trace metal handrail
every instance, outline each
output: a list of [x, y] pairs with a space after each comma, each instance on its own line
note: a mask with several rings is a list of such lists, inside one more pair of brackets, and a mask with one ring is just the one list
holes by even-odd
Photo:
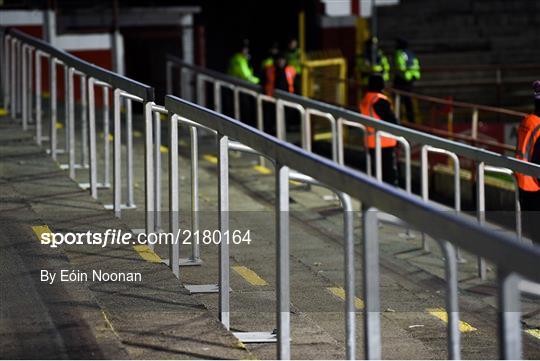
[[16, 29], [10, 28], [5, 32], [11, 36], [18, 39], [35, 48], [48, 53], [52, 57], [56, 58], [62, 61], [66, 66], [75, 68], [89, 77], [93, 77], [109, 84], [116, 88], [119, 88], [129, 93], [139, 97], [147, 101], [154, 101], [154, 88], [145, 84], [139, 82], [93, 64], [79, 58], [40, 39], [34, 37]]
[[[537, 269], [540, 256], [540, 248], [516, 242], [516, 239], [485, 228], [465, 217], [448, 212], [442, 207], [431, 202], [424, 202], [420, 198], [380, 182], [362, 173], [343, 166], [262, 132], [231, 118], [168, 94], [165, 100], [165, 106], [169, 111], [171, 125], [176, 122], [177, 114], [216, 131], [218, 135], [219, 163], [219, 192], [220, 227], [222, 231], [228, 230], [228, 141], [230, 137], [250, 148], [273, 159], [276, 165], [276, 224], [278, 262], [276, 271], [277, 275], [278, 358], [290, 357], [289, 280], [289, 268], [288, 189], [289, 167], [362, 201], [363, 206], [364, 258], [364, 293], [367, 311], [364, 315], [366, 357], [371, 358], [380, 358], [380, 337], [377, 226], [376, 210], [384, 211], [394, 215], [438, 240], [445, 240], [446, 258], [455, 258], [452, 246], [459, 247], [489, 260], [498, 266], [501, 320], [501, 357], [521, 358], [521, 333], [518, 290], [520, 275], [536, 282], [540, 281], [540, 274]], [[228, 270], [220, 270], [220, 316], [225, 325], [229, 327]], [[449, 308], [449, 332], [450, 336], [449, 349], [451, 357], [459, 357], [459, 330], [456, 335], [458, 315], [457, 309]], [[455, 294], [447, 294], [447, 306], [456, 307]], [[228, 250], [221, 249], [221, 257], [228, 257]], [[173, 170], [170, 175], [174, 178], [177, 173]], [[458, 280], [453, 277], [452, 285]], [[174, 192], [175, 188], [171, 186], [170, 191]], [[455, 272], [446, 273], [455, 276]]]
[[[41, 131], [41, 87], [35, 87], [35, 94], [29, 91], [33, 85], [33, 79], [31, 75], [31, 58], [35, 58], [36, 77], [41, 73], [40, 61], [42, 56], [48, 58], [50, 70], [51, 107], [50, 116], [50, 152], [53, 159], [57, 160], [57, 133], [56, 129], [57, 107], [57, 75], [56, 68], [59, 64], [64, 67], [64, 79], [66, 95], [65, 102], [66, 111], [65, 123], [66, 147], [65, 152], [69, 157], [69, 162], [62, 168], [69, 169], [70, 178], [75, 179], [75, 169], [85, 167], [87, 150], [90, 154], [89, 165], [89, 184], [79, 184], [84, 188], [90, 188], [93, 197], [97, 197], [97, 153], [95, 143], [95, 108], [93, 87], [97, 85], [103, 87], [112, 89], [114, 102], [113, 111], [114, 128], [113, 159], [113, 204], [104, 207], [112, 209], [117, 217], [121, 217], [121, 208], [135, 208], [133, 198], [133, 150], [131, 101], [141, 102], [146, 107], [154, 104], [154, 88], [82, 60], [41, 40], [14, 29], [3, 30], [4, 37], [2, 44], [4, 48], [2, 53], [4, 74], [9, 70], [11, 82], [4, 82], [5, 106], [9, 105], [11, 114], [14, 119], [21, 113], [23, 129], [34, 109], [34, 104], [28, 99], [35, 95], [36, 118], [36, 142], [42, 143]], [[82, 165], [75, 163], [76, 134], [75, 130], [74, 79], [75, 74], [80, 77], [83, 98], [81, 102], [83, 114], [81, 121], [83, 139], [81, 143]], [[121, 137], [121, 103], [124, 99], [126, 103], [126, 131], [127, 135], [126, 170], [127, 204], [122, 204]], [[152, 117], [145, 113], [146, 140], [152, 142]], [[105, 134], [105, 184], [108, 180], [108, 134]], [[108, 104], [106, 104], [104, 116], [108, 121]], [[145, 179], [145, 184], [152, 184], [152, 180]], [[146, 153], [151, 153], [152, 149], [146, 149]], [[20, 73], [20, 81], [16, 77]], [[86, 133], [88, 127], [90, 134]], [[40, 85], [36, 78], [36, 84]]]
[[[331, 114], [336, 119], [343, 118], [349, 121], [357, 122], [365, 126], [390, 133], [396, 136], [402, 136], [410, 142], [418, 143], [424, 145], [429, 145], [438, 148], [442, 148], [474, 161], [487, 163], [493, 166], [508, 168], [516, 172], [522, 173], [531, 176], [540, 177], [540, 165], [529, 163], [484, 149], [475, 147], [465, 144], [424, 133], [416, 130], [386, 122], [381, 122], [358, 113], [341, 107], [286, 92], [277, 89], [274, 94], [274, 98], [296, 103], [305, 108], [312, 108], [322, 112]], [[181, 59], [168, 55], [167, 60], [198, 73], [208, 76], [223, 82], [225, 81], [235, 85], [254, 90], [263, 93], [261, 86], [257, 85], [214, 71], [206, 69], [190, 64], [185, 63]]]

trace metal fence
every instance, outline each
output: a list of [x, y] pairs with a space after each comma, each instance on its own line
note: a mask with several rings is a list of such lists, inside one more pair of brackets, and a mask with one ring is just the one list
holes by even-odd
[[[289, 358], [291, 345], [289, 243], [289, 182], [291, 178], [327, 186], [337, 193], [348, 216], [352, 216], [350, 197], [362, 201], [361, 215], [363, 240], [363, 292], [365, 303], [363, 315], [365, 358], [381, 358], [381, 334], [379, 288], [379, 254], [377, 212], [383, 211], [392, 214], [438, 241], [445, 255], [446, 287], [446, 309], [448, 313], [448, 346], [449, 358], [460, 358], [460, 341], [456, 253], [455, 248], [459, 247], [491, 262], [497, 266], [499, 297], [500, 357], [516, 359], [522, 356], [520, 313], [520, 283], [524, 278], [539, 283], [540, 248], [517, 242], [516, 238], [502, 235], [461, 215], [449, 212], [443, 207], [381, 182], [374, 178], [276, 138], [219, 113], [170, 95], [166, 97], [164, 107], [155, 104], [151, 87], [97, 67], [16, 30], [9, 30], [4, 37], [2, 52], [5, 106], [9, 105], [10, 116], [28, 125], [35, 123], [37, 131], [41, 116], [37, 114], [41, 88], [35, 88], [35, 101], [30, 103], [27, 97], [34, 84], [28, 80], [27, 68], [32, 62], [32, 54], [48, 58], [52, 69], [60, 62], [68, 68], [68, 105], [67, 120], [68, 169], [72, 177], [75, 171], [76, 127], [73, 94], [73, 75], [86, 78], [88, 143], [80, 139], [81, 146], [89, 152], [89, 179], [91, 194], [96, 197], [98, 188], [94, 88], [98, 86], [111, 89], [114, 95], [113, 108], [114, 119], [113, 134], [114, 171], [113, 176], [114, 198], [113, 208], [115, 216], [120, 217], [122, 208], [121, 133], [121, 99], [143, 102], [145, 125], [145, 227], [147, 232], [157, 232], [158, 220], [154, 216], [161, 208], [159, 201], [159, 149], [159, 114], [169, 114], [169, 209], [171, 232], [179, 225], [178, 124], [184, 124], [191, 129], [191, 171], [194, 175], [197, 167], [197, 128], [217, 134], [219, 228], [223, 233], [229, 230], [229, 149], [254, 153], [265, 158], [275, 166], [276, 280], [277, 356], [282, 359]], [[519, 161], [391, 125], [340, 109], [287, 94], [279, 94], [277, 101], [297, 103], [303, 109], [310, 107], [329, 114], [336, 119], [342, 118], [392, 135], [434, 147], [446, 146], [445, 150], [498, 166], [512, 166], [514, 170], [540, 176], [540, 169]], [[345, 218], [344, 272], [346, 293], [345, 309], [347, 358], [356, 359], [354, 256], [354, 241], [351, 233], [352, 218]], [[219, 260], [219, 317], [226, 327], [230, 327], [229, 282], [229, 252], [227, 242], [221, 242]], [[51, 106], [49, 148], [51, 156], [55, 156], [56, 115]], [[179, 277], [179, 245], [170, 245], [170, 266]], [[196, 178], [191, 180], [192, 211], [197, 211], [197, 202], [193, 195], [197, 188]], [[129, 191], [132, 163], [127, 154], [127, 185]], [[129, 110], [126, 119], [127, 133], [131, 129]], [[50, 83], [52, 91], [56, 89], [56, 77], [52, 77]], [[217, 84], [217, 95], [221, 89], [220, 80], [214, 80]], [[131, 147], [128, 133], [127, 150]], [[46, 140], [36, 136], [36, 142]], [[51, 103], [56, 102], [51, 92]], [[26, 56], [25, 67], [21, 60]]]
[[[263, 121], [262, 102], [276, 103], [276, 119], [277, 137], [282, 140], [287, 140], [286, 129], [285, 108], [291, 108], [299, 113], [301, 121], [301, 145], [306, 151], [311, 151], [313, 133], [311, 127], [311, 116], [316, 115], [325, 119], [330, 123], [331, 129], [332, 159], [345, 166], [344, 155], [344, 129], [348, 127], [360, 129], [367, 135], [368, 128], [373, 128], [377, 139], [383, 133], [397, 139], [405, 151], [405, 159], [406, 189], [410, 191], [411, 171], [410, 150], [413, 144], [423, 148], [440, 149], [454, 161], [454, 184], [460, 179], [459, 175], [461, 170], [459, 158], [475, 162], [476, 185], [477, 218], [480, 223], [485, 224], [485, 185], [484, 168], [488, 167], [491, 171], [510, 174], [514, 176], [517, 172], [540, 177], [540, 166], [480, 148], [435, 136], [406, 127], [378, 121], [347, 109], [285, 92], [277, 89], [273, 97], [263, 94], [262, 87], [217, 72], [188, 64], [173, 56], [168, 55], [166, 68], [168, 83], [167, 94], [176, 92], [182, 96], [204, 106], [208, 104], [206, 97], [205, 86], [208, 82], [213, 86], [214, 111], [222, 112], [221, 96], [223, 88], [232, 89], [234, 94], [245, 93], [252, 97], [257, 104], [256, 123], [259, 130], [263, 130]], [[516, 234], [521, 240], [521, 219], [518, 193], [519, 189], [515, 186], [516, 198]], [[484, 260], [478, 259], [478, 274], [482, 279], [486, 279], [486, 268]], [[380, 171], [381, 157], [380, 142], [377, 142], [375, 152], [375, 164], [380, 166], [375, 169]], [[365, 144], [363, 144], [366, 158], [367, 173], [371, 174], [371, 160]], [[234, 99], [234, 114], [240, 114], [241, 103], [236, 95]], [[458, 205], [461, 199], [460, 188], [458, 184], [456, 191], [454, 204]], [[427, 172], [428, 162], [421, 162], [421, 172]], [[425, 182], [423, 193], [429, 193], [429, 185]], [[197, 88], [196, 93], [190, 90], [194, 84]], [[195, 94], [195, 99], [187, 97]], [[174, 68], [180, 69], [175, 74]]]

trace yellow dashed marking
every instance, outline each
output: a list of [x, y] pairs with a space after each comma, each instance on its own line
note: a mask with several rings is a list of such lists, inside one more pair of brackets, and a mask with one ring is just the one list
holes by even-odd
[[269, 284], [254, 272], [250, 269], [244, 266], [232, 266], [233, 270], [241, 276], [249, 283], [252, 285], [257, 286], [264, 286]]
[[48, 226], [46, 225], [35, 225], [37, 226], [32, 226], [32, 229], [35, 234], [37, 237], [38, 241], [42, 242], [42, 234], [48, 233], [48, 234], [52, 233]]
[[50, 98], [50, 92], [46, 91], [43, 91], [42, 93], [42, 97], [45, 98]]
[[272, 172], [272, 170], [264, 166], [259, 165], [255, 165], [253, 168], [257, 171], [262, 174], [271, 174]]
[[317, 141], [331, 139], [332, 137], [332, 133], [330, 132], [326, 132], [324, 133], [315, 134], [314, 136], [314, 140]]
[[160, 116], [160, 120], [162, 121], [166, 121], [168, 120], [168, 116], [166, 114], [160, 113], [159, 112]]
[[214, 155], [205, 154], [203, 157], [205, 160], [213, 164], [217, 164], [218, 162], [218, 161], [217, 157], [213, 156]]
[[147, 246], [145, 245], [136, 245], [132, 247], [135, 249], [134, 250], [138, 253], [141, 258], [149, 262], [154, 263], [161, 263], [161, 258], [155, 253]]
[[[112, 134], [109, 133], [108, 139], [110, 140], [108, 141], [113, 141], [114, 138]], [[99, 132], [98, 134], [101, 139], [104, 139], [104, 134], [103, 132]]]
[[0, 116], [4, 116], [8, 114], [7, 110], [3, 108], [0, 108]]
[[[448, 321], [448, 317], [447, 313], [444, 309], [440, 308], [435, 308], [431, 309], [427, 309], [426, 311], [431, 315], [439, 319], [445, 323], [449, 322]], [[459, 328], [460, 332], [464, 333], [476, 331], [477, 329], [466, 322], [462, 321], [459, 321]]]
[[115, 336], [120, 337], [119, 335], [114, 328], [107, 315], [105, 312], [106, 311], [101, 310], [102, 315], [108, 328], [112, 331]]
[[56, 129], [63, 129], [64, 127], [63, 123], [57, 122], [56, 123]]
[[133, 136], [136, 138], [141, 138], [143, 134], [142, 133], [142, 132], [135, 130], [133, 132]]
[[300, 182], [293, 180], [289, 180], [289, 183], [293, 185], [301, 185], [304, 183]]
[[[327, 290], [335, 296], [339, 298], [344, 301], [346, 296], [345, 290], [341, 287], [328, 287]], [[355, 308], [358, 309], [363, 309], [364, 307], [364, 303], [360, 298], [356, 297], [355, 297]]]
[[533, 337], [534, 337], [540, 340], [540, 329], [528, 329], [524, 331]]
[[167, 146], [161, 145], [160, 148], [160, 152], [163, 153], [168, 153], [169, 149]]

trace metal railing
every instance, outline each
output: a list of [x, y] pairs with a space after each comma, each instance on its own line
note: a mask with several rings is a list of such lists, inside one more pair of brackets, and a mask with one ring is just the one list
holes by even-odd
[[[63, 168], [68, 170], [70, 178], [75, 179], [77, 169], [84, 168], [89, 161], [88, 182], [80, 184], [84, 188], [89, 188], [94, 199], [98, 197], [97, 188], [109, 186], [109, 105], [108, 88], [113, 92], [113, 204], [108, 206], [120, 218], [122, 208], [134, 208], [133, 186], [133, 161], [132, 120], [131, 101], [142, 102], [146, 107], [154, 104], [154, 88], [89, 63], [49, 44], [15, 29], [9, 29], [4, 33], [3, 46], [3, 79], [11, 78], [11, 82], [4, 81], [4, 105], [10, 109], [11, 116], [16, 120], [20, 116], [23, 128], [27, 128], [30, 119], [35, 121], [36, 142], [41, 145], [47, 140], [50, 154], [55, 161], [58, 156], [57, 121], [57, 90], [58, 74], [56, 70], [58, 65], [64, 66], [65, 100], [64, 126], [66, 131], [65, 152], [68, 156], [68, 162]], [[104, 154], [105, 162], [103, 183], [98, 182], [97, 170], [96, 123], [94, 89], [97, 86], [104, 88]], [[41, 72], [42, 58], [47, 59], [49, 64], [50, 109], [49, 114], [49, 138], [43, 137], [42, 90]], [[74, 80], [75, 74], [80, 78], [81, 90], [81, 136], [80, 141], [81, 163], [77, 165], [76, 158], [77, 139], [75, 113]], [[126, 102], [126, 162], [125, 177], [122, 176], [121, 112], [122, 100]], [[122, 190], [125, 179], [127, 204], [122, 204]], [[153, 127], [150, 123], [148, 136], [152, 139]], [[34, 68], [35, 78], [29, 77], [29, 71]], [[151, 123], [151, 118], [146, 117], [144, 122]], [[28, 100], [35, 96], [33, 103]], [[16, 75], [21, 74], [19, 82]]]
[[[204, 88], [200, 85], [207, 81], [214, 85], [214, 110], [221, 112], [221, 94], [219, 90], [225, 83], [229, 89], [247, 89], [252, 96], [257, 93], [258, 110], [256, 114], [256, 123], [259, 130], [263, 130], [263, 119], [262, 102], [271, 100], [276, 106], [276, 119], [277, 137], [282, 140], [286, 140], [286, 124], [284, 107], [291, 107], [299, 111], [301, 124], [301, 144], [304, 149], [310, 151], [312, 131], [306, 114], [321, 114], [333, 124], [337, 125], [331, 127], [332, 158], [344, 165], [344, 126], [360, 128], [365, 134], [367, 128], [372, 128], [377, 132], [384, 132], [404, 141], [408, 142], [409, 149], [414, 145], [422, 147], [427, 146], [443, 150], [454, 155], [457, 159], [462, 158], [476, 163], [476, 165], [487, 164], [493, 167], [509, 169], [515, 173], [520, 173], [540, 177], [540, 166], [480, 148], [439, 137], [405, 127], [375, 120], [344, 108], [299, 96], [282, 91], [276, 90], [273, 97], [263, 95], [261, 87], [214, 71], [187, 64], [179, 59], [172, 56], [167, 56], [167, 77], [175, 79], [173, 69], [177, 66], [180, 70], [179, 75], [184, 77], [177, 82], [180, 86], [190, 86], [190, 82], [186, 81], [186, 77], [197, 85], [197, 103], [203, 106], [207, 104]], [[363, 147], [365, 151], [368, 175], [371, 173], [371, 159], [364, 140]], [[477, 189], [484, 188], [484, 177], [479, 176], [476, 182]], [[235, 102], [234, 107], [235, 114], [239, 114], [240, 102]], [[411, 174], [410, 162], [406, 163], [406, 174]], [[485, 273], [479, 267], [478, 274], [485, 279]], [[172, 91], [173, 84], [177, 83], [171, 80], [168, 91]], [[376, 155], [380, 156], [380, 141], [376, 150]], [[455, 174], [459, 175], [460, 169], [458, 164]], [[455, 190], [460, 191], [459, 187]]]
[[[365, 310], [364, 314], [365, 356], [371, 359], [381, 357], [380, 303], [379, 298], [379, 262], [377, 212], [382, 211], [392, 214], [418, 229], [429, 234], [439, 241], [445, 255], [446, 279], [447, 283], [446, 306], [449, 315], [448, 330], [448, 347], [449, 357], [455, 359], [460, 357], [460, 345], [456, 254], [455, 246], [492, 261], [498, 268], [501, 350], [501, 358], [519, 358], [521, 354], [521, 344], [519, 302], [519, 274], [536, 282], [540, 280], [536, 265], [540, 258], [540, 249], [517, 242], [515, 238], [502, 235], [462, 216], [450, 213], [446, 209], [431, 202], [426, 202], [401, 190], [377, 181], [373, 178], [273, 137], [233, 119], [176, 97], [168, 95], [165, 101], [165, 107], [169, 113], [169, 137], [171, 149], [178, 149], [178, 119], [195, 123], [190, 125], [212, 130], [217, 136], [219, 230], [224, 233], [229, 230], [229, 146], [234, 138], [235, 149], [251, 149], [253, 153], [268, 157], [275, 165], [275, 192], [276, 254], [278, 260], [276, 266], [277, 284], [276, 294], [277, 340], [278, 358], [285, 359], [290, 357], [290, 330], [289, 237], [289, 185], [290, 173], [294, 171], [362, 202], [363, 246], [363, 267]], [[346, 287], [346, 330], [347, 358], [355, 359], [354, 278], [353, 242], [346, 242], [344, 275]], [[223, 241], [220, 245], [219, 282], [219, 309], [220, 319], [226, 327], [230, 328], [229, 279], [229, 252], [227, 243]], [[170, 159], [169, 180], [171, 227], [170, 231], [174, 232], [178, 224], [178, 191], [178, 156], [173, 152]]]
[[[169, 211], [171, 232], [179, 226], [178, 122], [195, 129], [202, 128], [217, 134], [218, 174], [218, 204], [219, 230], [223, 233], [229, 230], [229, 149], [248, 151], [271, 160], [275, 168], [276, 280], [277, 351], [280, 359], [290, 359], [290, 284], [289, 182], [291, 178], [322, 185], [338, 193], [347, 216], [351, 217], [349, 197], [360, 200], [363, 241], [363, 290], [365, 309], [363, 315], [365, 357], [371, 359], [381, 358], [381, 344], [379, 251], [377, 213], [383, 211], [394, 215], [413, 227], [428, 234], [439, 242], [445, 256], [446, 293], [445, 297], [448, 316], [448, 346], [449, 358], [460, 358], [460, 345], [457, 271], [455, 247], [460, 247], [497, 265], [499, 299], [500, 357], [516, 359], [522, 357], [519, 286], [522, 278], [539, 283], [540, 248], [518, 242], [515, 238], [498, 233], [458, 214], [453, 214], [443, 207], [381, 182], [374, 178], [307, 151], [219, 113], [170, 95], [165, 98], [165, 107], [154, 104], [152, 88], [80, 60], [39, 40], [14, 30], [9, 30], [8, 47], [18, 41], [48, 55], [53, 65], [57, 59], [67, 66], [72, 74], [77, 71], [86, 76], [88, 87], [88, 128], [90, 140], [85, 146], [89, 148], [91, 194], [97, 195], [95, 105], [92, 100], [94, 86], [111, 87], [114, 95], [113, 154], [114, 214], [121, 217], [121, 98], [143, 102], [145, 125], [145, 189], [145, 226], [147, 232], [157, 232], [154, 212], [161, 210], [158, 198], [159, 183], [156, 179], [159, 148], [156, 114], [168, 114], [169, 123]], [[540, 168], [525, 163], [459, 144], [442, 140], [333, 107], [309, 101], [310, 107], [331, 113], [335, 120], [342, 118], [376, 129], [383, 136], [405, 137], [408, 141], [422, 141], [430, 146], [445, 145], [457, 154], [463, 154], [491, 165], [510, 165], [517, 171], [540, 175]], [[356, 359], [354, 248], [352, 232], [345, 230], [344, 275], [346, 292], [345, 323], [347, 359]], [[229, 251], [227, 242], [221, 242], [219, 258], [219, 312], [221, 321], [228, 329], [230, 325]], [[17, 108], [30, 84], [11, 82], [3, 87], [12, 118], [18, 118], [21, 108]], [[74, 136], [75, 123], [71, 90], [69, 96], [68, 142], [70, 155], [76, 143]], [[196, 174], [197, 132], [191, 131], [192, 178]], [[178, 247], [171, 244], [169, 252], [173, 271], [179, 277]], [[3, 50], [3, 60], [10, 58], [7, 69], [17, 72], [21, 64], [18, 57], [6, 57]], [[308, 101], [283, 93], [283, 100], [297, 102], [304, 108]], [[195, 208], [196, 179], [192, 179], [192, 213]], [[352, 227], [352, 218], [345, 219], [345, 229]], [[51, 135], [57, 119], [51, 117]], [[69, 161], [70, 170], [75, 170], [74, 163]]]

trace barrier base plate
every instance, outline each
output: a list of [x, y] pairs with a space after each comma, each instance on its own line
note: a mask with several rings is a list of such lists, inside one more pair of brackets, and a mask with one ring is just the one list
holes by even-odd
[[[200, 266], [202, 265], [202, 261], [200, 258], [196, 259], [190, 258], [180, 258], [179, 261], [179, 265], [180, 267], [191, 266]], [[162, 263], [169, 265], [170, 263], [169, 259], [162, 259]]]
[[277, 334], [270, 332], [233, 332], [234, 336], [238, 338], [241, 342], [246, 343], [273, 343], [277, 342]]
[[185, 285], [185, 287], [191, 294], [202, 293], [217, 293], [219, 292], [219, 288], [217, 284], [207, 284], [205, 285]]
[[[137, 207], [138, 206], [134, 205], [121, 204], [121, 209], [136, 209]], [[112, 210], [114, 209], [114, 205], [112, 204], [108, 204], [104, 205], [104, 208], [108, 210]]]

